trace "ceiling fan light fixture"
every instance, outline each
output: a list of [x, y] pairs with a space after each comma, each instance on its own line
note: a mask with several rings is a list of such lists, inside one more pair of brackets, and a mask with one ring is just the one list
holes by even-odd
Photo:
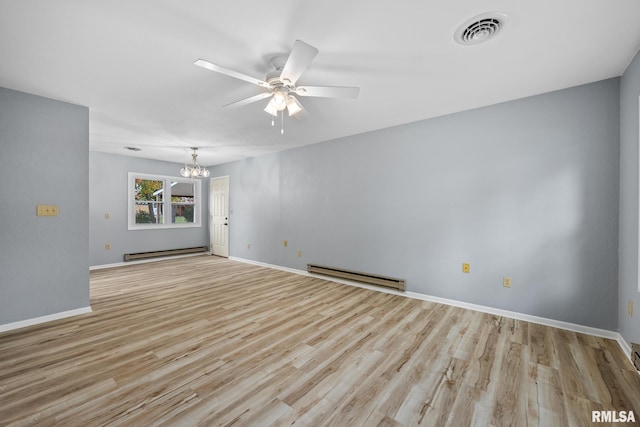
[[274, 105], [273, 99], [274, 98], [270, 99], [265, 108], [264, 111], [273, 116], [276, 116], [277, 118], [278, 112], [278, 111], [276, 107]]
[[283, 111], [286, 107], [287, 109], [287, 99], [288, 97], [287, 93], [283, 90], [275, 90], [272, 99], [273, 106], [276, 110], [281, 111]]
[[287, 108], [289, 115], [289, 116], [293, 116], [301, 112], [303, 109], [301, 105], [298, 100], [294, 97], [293, 96], [289, 96], [287, 100]]
[[[339, 98], [356, 99], [359, 93], [359, 87], [319, 86], [296, 86], [298, 79], [308, 68], [318, 53], [318, 49], [300, 40], [296, 40], [293, 47], [288, 55], [280, 55], [272, 57], [270, 63], [273, 69], [263, 80], [221, 66], [202, 59], [196, 60], [194, 65], [269, 89], [256, 95], [225, 105], [223, 107], [241, 107], [265, 99], [269, 98], [269, 101], [263, 110], [272, 116], [272, 126], [275, 126], [275, 118], [279, 117], [279, 112], [283, 112], [282, 117], [284, 117], [284, 109], [288, 110], [289, 116], [300, 115], [296, 118], [306, 115], [306, 111], [299, 101], [291, 95], [295, 94], [302, 97]], [[284, 125], [282, 120], [281, 133], [284, 133]]]

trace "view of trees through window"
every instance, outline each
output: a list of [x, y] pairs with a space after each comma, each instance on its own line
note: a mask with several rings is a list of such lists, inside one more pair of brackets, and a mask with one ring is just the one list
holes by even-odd
[[163, 197], [164, 193], [163, 188], [164, 184], [163, 181], [138, 178], [135, 179], [135, 224], [148, 223], [163, 223]]
[[152, 225], [165, 226], [173, 224], [188, 224], [199, 225], [196, 213], [200, 188], [200, 182], [189, 179], [155, 176], [130, 173], [129, 185], [131, 198], [130, 211], [130, 225]]

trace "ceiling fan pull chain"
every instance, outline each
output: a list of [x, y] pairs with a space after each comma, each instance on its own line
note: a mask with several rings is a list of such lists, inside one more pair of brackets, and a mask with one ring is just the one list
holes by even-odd
[[284, 110], [282, 111], [281, 120], [281, 134], [284, 134]]

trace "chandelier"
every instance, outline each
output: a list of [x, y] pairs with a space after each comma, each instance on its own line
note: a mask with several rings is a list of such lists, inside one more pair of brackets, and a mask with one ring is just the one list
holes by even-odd
[[196, 151], [199, 148], [195, 147], [190, 147], [193, 151], [192, 158], [192, 163], [185, 163], [184, 167], [180, 170], [180, 174], [184, 177], [199, 178], [205, 178], [210, 176], [210, 172], [205, 167], [198, 164]]

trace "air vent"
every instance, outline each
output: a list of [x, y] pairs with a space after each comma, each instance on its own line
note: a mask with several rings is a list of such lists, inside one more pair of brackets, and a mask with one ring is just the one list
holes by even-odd
[[492, 38], [500, 31], [504, 28], [507, 23], [507, 15], [499, 12], [492, 12], [477, 16], [467, 21], [462, 25], [458, 29], [454, 34], [454, 38], [458, 43], [466, 45], [478, 44], [486, 41]]

